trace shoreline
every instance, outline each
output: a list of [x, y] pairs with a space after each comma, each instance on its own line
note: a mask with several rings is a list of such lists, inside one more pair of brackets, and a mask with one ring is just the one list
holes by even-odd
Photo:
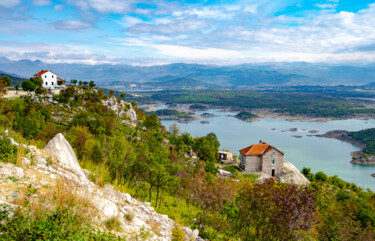
[[[360, 115], [356, 116], [338, 117], [340, 118], [334, 117], [325, 117], [303, 116], [294, 116], [284, 113], [280, 113], [274, 112], [270, 110], [264, 109], [256, 110], [252, 112], [257, 116], [249, 120], [245, 120], [237, 117], [234, 115], [232, 116], [242, 121], [248, 122], [257, 121], [263, 118], [281, 118], [291, 122], [296, 121], [318, 122], [319, 123], [327, 122], [333, 120], [337, 120], [360, 119], [371, 119], [375, 117]], [[176, 104], [170, 105], [163, 102], [158, 102], [153, 104], [139, 105], [139, 108], [143, 108], [151, 110], [150, 107], [155, 107], [163, 105], [170, 109], [181, 111], [194, 112], [193, 110], [189, 108], [191, 104]], [[212, 109], [216, 109], [222, 112], [236, 112], [247, 111], [236, 107], [224, 106], [216, 106], [208, 105], [208, 110]], [[198, 116], [198, 120], [202, 117]], [[194, 120], [196, 119], [191, 119]]]
[[333, 130], [335, 131], [330, 131], [324, 134], [316, 135], [315, 136], [319, 137], [323, 137], [337, 139], [351, 144], [356, 146], [360, 148], [360, 150], [358, 151], [351, 152], [352, 159], [350, 162], [351, 164], [362, 165], [375, 165], [375, 155], [371, 155], [367, 154], [364, 153], [363, 150], [367, 145], [364, 143], [358, 140], [353, 139], [353, 138], [348, 135], [347, 136], [347, 131], [343, 130]]

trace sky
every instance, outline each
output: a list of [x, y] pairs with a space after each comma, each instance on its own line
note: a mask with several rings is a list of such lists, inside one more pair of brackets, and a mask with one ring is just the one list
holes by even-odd
[[279, 62], [294, 62], [299, 61], [333, 63], [375, 63], [375, 0], [323, 0], [319, 1], [307, 0], [210, 0], [203, 1], [191, 0], [64, 0], [0, 0], [0, 57], [6, 57], [12, 60], [26, 59], [43, 61], [49, 63], [64, 63], [154, 65], [173, 63], [190, 63], [228, 65], [246, 63]]

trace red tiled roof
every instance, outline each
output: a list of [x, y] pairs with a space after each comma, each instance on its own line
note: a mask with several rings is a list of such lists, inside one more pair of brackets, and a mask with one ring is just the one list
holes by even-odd
[[[53, 73], [52, 71], [49, 71], [49, 70], [43, 70], [39, 72], [33, 76], [40, 76], [48, 72], [50, 72]], [[54, 73], [55, 74], [55, 73]]]
[[255, 155], [263, 155], [273, 148], [275, 149], [284, 155], [284, 152], [283, 152], [268, 144], [264, 142], [259, 142], [261, 143], [252, 145], [240, 150], [240, 153], [244, 155], [250, 156]]

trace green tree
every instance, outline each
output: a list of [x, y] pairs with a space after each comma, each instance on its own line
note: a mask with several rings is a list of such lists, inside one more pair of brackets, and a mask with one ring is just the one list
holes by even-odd
[[69, 81], [71, 82], [71, 83], [75, 85], [77, 84], [77, 80], [73, 79]]
[[197, 137], [194, 141], [193, 149], [197, 154], [200, 159], [207, 162], [215, 162], [217, 159], [218, 155], [218, 151], [220, 144], [215, 134], [214, 133], [210, 133], [206, 136], [202, 137]]
[[90, 81], [89, 84], [90, 87], [93, 88], [97, 85], [93, 82], [95, 81]]
[[35, 85], [39, 87], [43, 85], [43, 81], [40, 77], [36, 77], [34, 78], [30, 78], [30, 82], [31, 80]]
[[79, 86], [82, 86], [83, 82], [81, 81], [79, 81]]
[[126, 94], [122, 92], [120, 95], [120, 96], [123, 100], [124, 98], [125, 100]]
[[2, 78], [1, 76], [1, 81], [3, 81], [6, 86], [11, 86], [11, 82], [12, 82], [11, 78], [8, 76], [3, 76]]
[[22, 82], [22, 86], [23, 90], [28, 91], [34, 91], [36, 89], [36, 85], [31, 81], [30, 80], [26, 80]]
[[112, 96], [116, 93], [115, 92], [114, 90], [110, 90], [109, 93], [110, 96]]
[[15, 85], [15, 89], [18, 91], [21, 86], [20, 83], [18, 83]]

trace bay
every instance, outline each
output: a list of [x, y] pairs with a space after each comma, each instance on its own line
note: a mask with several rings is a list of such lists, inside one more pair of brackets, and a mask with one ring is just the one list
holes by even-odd
[[[301, 120], [293, 121], [289, 121], [283, 118], [263, 118], [257, 121], [251, 122], [245, 122], [233, 117], [237, 113], [229, 112], [223, 112], [217, 109], [212, 109], [207, 111], [200, 111], [194, 112], [198, 115], [205, 113], [210, 113], [216, 115], [216, 117], [204, 118], [187, 123], [177, 123], [181, 132], [188, 132], [193, 136], [204, 136], [211, 132], [215, 133], [221, 144], [220, 149], [225, 149], [230, 151], [239, 156], [239, 150], [250, 145], [258, 143], [261, 140], [266, 142], [285, 152], [285, 160], [290, 161], [300, 170], [304, 167], [309, 167], [313, 172], [322, 171], [331, 176], [336, 174], [343, 180], [354, 183], [363, 188], [369, 188], [375, 191], [375, 178], [369, 176], [375, 172], [375, 166], [354, 165], [349, 163], [351, 159], [351, 152], [359, 150], [359, 148], [351, 144], [336, 139], [317, 137], [308, 135], [322, 134], [332, 130], [341, 130], [356, 131], [368, 128], [375, 128], [375, 119], [366, 120], [362, 119], [334, 120], [326, 122], [318, 122]], [[171, 120], [162, 120], [161, 123], [168, 129], [170, 125], [177, 121]], [[200, 124], [201, 120], [207, 120], [210, 124]], [[312, 130], [320, 131], [317, 133], [308, 133]], [[298, 128], [295, 132], [290, 131], [291, 128]], [[298, 135], [300, 138], [293, 137]]]

